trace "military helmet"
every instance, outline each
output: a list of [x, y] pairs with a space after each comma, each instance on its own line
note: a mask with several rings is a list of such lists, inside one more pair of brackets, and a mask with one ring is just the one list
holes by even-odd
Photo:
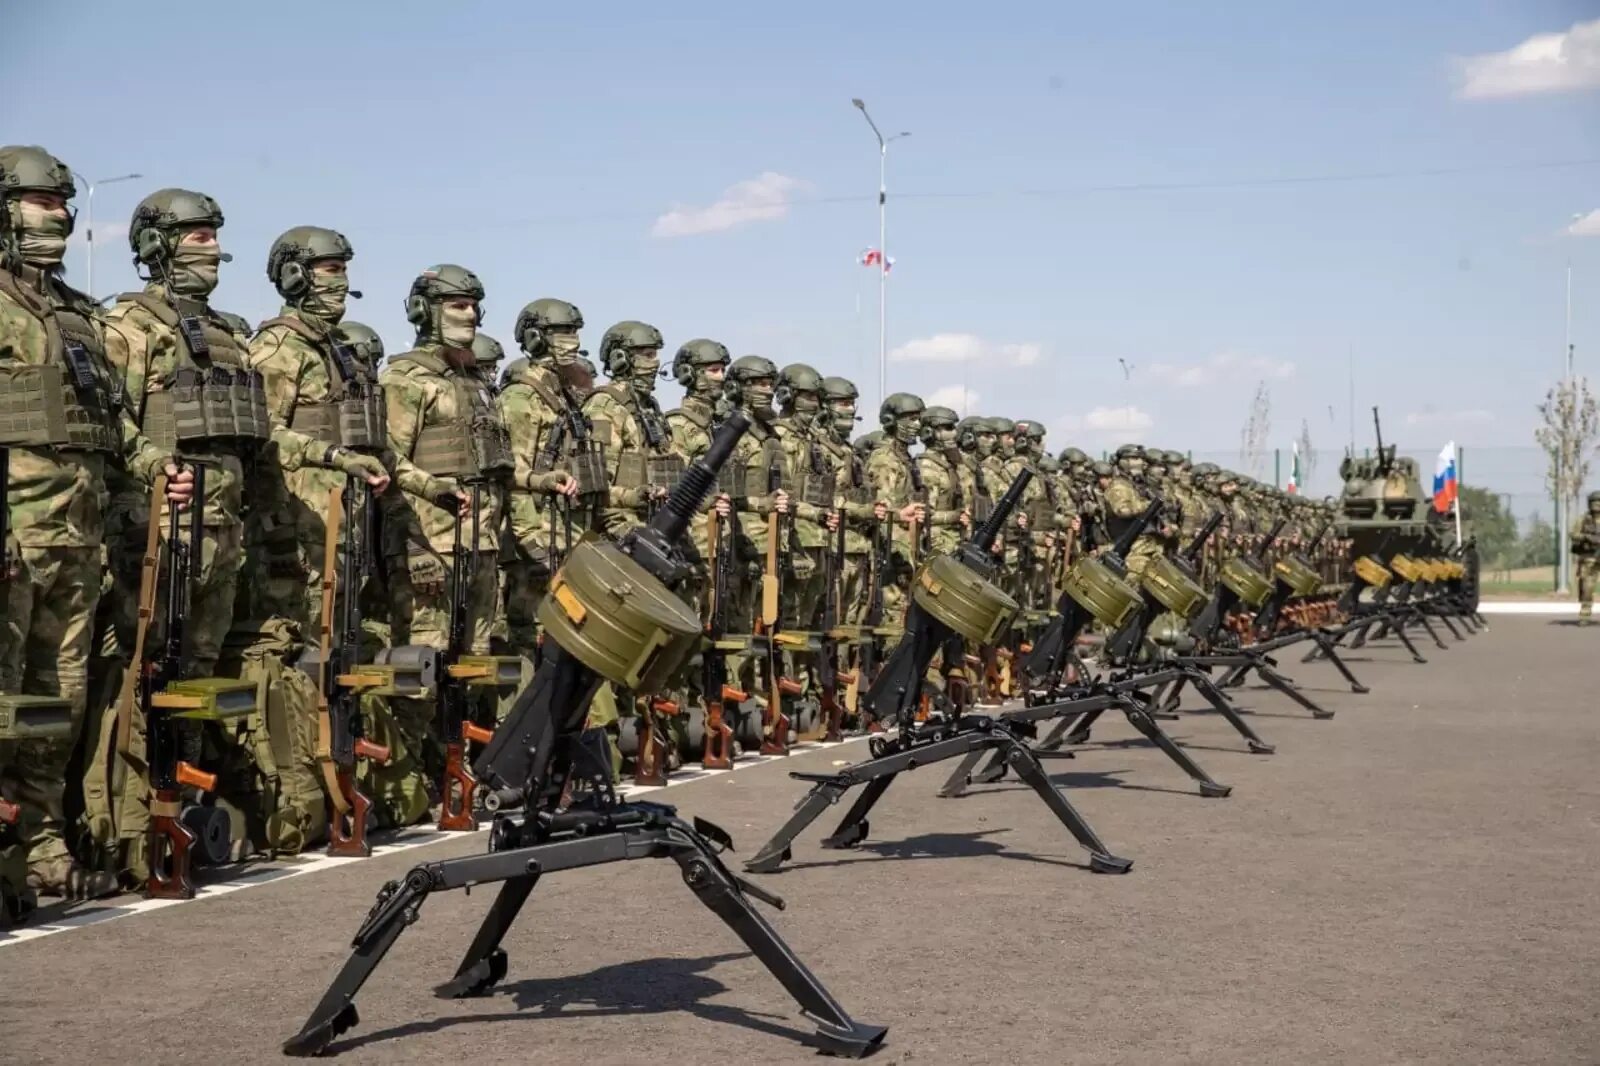
[[1011, 419], [1001, 416], [992, 416], [986, 419], [989, 432], [999, 435], [1013, 435], [1016, 431], [1016, 423]]
[[1058, 456], [1060, 462], [1076, 467], [1087, 464], [1091, 461], [1089, 456], [1079, 448], [1073, 447], [1067, 447]]
[[1600, 490], [1590, 492], [1587, 496], [1587, 503], [1591, 506], [1597, 502], [1600, 502]]
[[1170, 449], [1162, 452], [1163, 464], [1170, 468], [1184, 464], [1186, 461], [1186, 457], [1183, 453]]
[[336, 340], [351, 347], [369, 369], [377, 367], [384, 357], [384, 346], [380, 335], [369, 326], [359, 322], [345, 320], [336, 327], [334, 334]]
[[1145, 451], [1143, 447], [1137, 444], [1125, 444], [1118, 447], [1114, 455], [1115, 460], [1136, 459], [1145, 459]]
[[674, 355], [671, 367], [673, 378], [684, 388], [690, 388], [701, 367], [715, 365], [728, 367], [732, 360], [727, 347], [718, 341], [698, 337], [683, 344]]
[[1046, 429], [1042, 422], [1031, 420], [1017, 420], [1015, 424], [1016, 432], [1020, 435], [1026, 435], [1029, 439], [1042, 440], [1046, 434]]
[[579, 330], [585, 325], [581, 312], [575, 304], [555, 298], [539, 298], [525, 305], [519, 313], [514, 326], [513, 337], [520, 348], [532, 356], [541, 356], [548, 350], [545, 332], [551, 330]]
[[957, 425], [957, 444], [964, 450], [971, 450], [976, 447], [978, 434], [988, 431], [983, 427], [987, 419], [977, 416], [968, 416], [960, 420]]
[[923, 443], [932, 446], [937, 442], [937, 430], [955, 428], [960, 424], [960, 417], [957, 412], [947, 406], [926, 406], [922, 412], [920, 438]]
[[892, 394], [885, 398], [880, 406], [879, 417], [880, 426], [885, 429], [891, 429], [900, 418], [919, 416], [925, 411], [924, 401], [915, 395], [901, 392]]
[[1046, 474], [1059, 474], [1061, 471], [1061, 463], [1054, 457], [1047, 454], [1041, 456], [1037, 464], [1040, 471]]
[[1212, 477], [1220, 472], [1220, 468], [1217, 464], [1208, 462], [1202, 462], [1192, 467], [1192, 473], [1198, 478], [1204, 479]]
[[799, 392], [821, 393], [822, 376], [816, 369], [805, 363], [794, 363], [783, 367], [779, 373], [775, 397], [776, 402], [780, 408], [789, 408], [794, 402], [795, 394]]
[[478, 323], [482, 322], [485, 291], [481, 282], [470, 270], [454, 264], [439, 264], [426, 269], [414, 280], [405, 303], [405, 312], [408, 321], [421, 330], [429, 325], [433, 316], [433, 309], [444, 300], [457, 297], [468, 297], [478, 301]]
[[7, 145], [0, 148], [0, 196], [8, 197], [23, 192], [48, 192], [71, 200], [76, 191], [71, 172], [65, 163], [39, 146]]
[[851, 445], [859, 456], [863, 457], [883, 442], [886, 433], [882, 430], [873, 430], [857, 438]]
[[148, 195], [137, 205], [133, 213], [128, 232], [129, 243], [135, 257], [135, 264], [156, 265], [170, 258], [182, 230], [199, 226], [222, 227], [225, 220], [219, 204], [209, 195], [179, 188], [167, 188]]
[[607, 329], [601, 340], [599, 358], [608, 375], [615, 377], [626, 376], [632, 373], [634, 352], [652, 349], [658, 351], [665, 345], [660, 332], [653, 326], [637, 320], [624, 320]]
[[1116, 476], [1116, 468], [1109, 462], [1102, 460], [1095, 460], [1090, 465], [1091, 473], [1098, 478], [1110, 478]]
[[355, 256], [351, 244], [342, 234], [330, 229], [311, 226], [299, 226], [286, 231], [274, 241], [269, 251], [266, 267], [267, 276], [282, 297], [292, 302], [309, 291], [310, 285], [309, 268], [315, 261], [333, 259], [347, 262]]
[[728, 371], [728, 378], [741, 383], [762, 378], [777, 379], [778, 369], [775, 363], [771, 360], [759, 355], [745, 355], [732, 362]]
[[504, 348], [500, 342], [482, 331], [477, 331], [474, 336], [472, 344], [472, 350], [475, 362], [480, 369], [485, 368], [492, 369], [498, 366], [505, 356]]
[[859, 391], [854, 383], [841, 376], [827, 376], [822, 379], [820, 389], [822, 395], [825, 400], [832, 402], [844, 400], [855, 401], [859, 399]]

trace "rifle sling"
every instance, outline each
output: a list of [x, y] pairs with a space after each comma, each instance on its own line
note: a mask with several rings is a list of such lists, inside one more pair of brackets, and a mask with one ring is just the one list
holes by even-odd
[[120, 757], [142, 775], [148, 772], [148, 762], [134, 755], [132, 748], [133, 708], [143, 667], [145, 646], [150, 625], [154, 614], [159, 568], [159, 553], [162, 506], [166, 493], [167, 479], [166, 474], [159, 474], [153, 484], [138, 596], [137, 619], [134, 644], [125, 673], [116, 716], [116, 749]]
[[[350, 490], [348, 486], [330, 488], [325, 530], [319, 626], [320, 654], [318, 668], [318, 734], [316, 758], [330, 798], [338, 815], [348, 814], [351, 808], [340, 783], [332, 752], [333, 730], [327, 683], [332, 640], [333, 618], [338, 590], [338, 549], [343, 517], [343, 493]], [[353, 594], [353, 590], [346, 590], [346, 595]], [[347, 668], [354, 664], [341, 664]]]

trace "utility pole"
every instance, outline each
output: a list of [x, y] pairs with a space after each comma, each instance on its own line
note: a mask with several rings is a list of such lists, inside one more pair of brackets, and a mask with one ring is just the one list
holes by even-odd
[[93, 274], [94, 264], [94, 193], [98, 186], [143, 178], [142, 174], [134, 173], [93, 181], [86, 180], [83, 175], [74, 171], [74, 175], [85, 183], [86, 189], [86, 281], [85, 288], [91, 298], [95, 298]]
[[[1565, 425], [1558, 441], [1556, 461], [1556, 522], [1558, 562], [1557, 569], [1557, 592], [1563, 594], [1569, 592], [1571, 563], [1568, 533], [1569, 519], [1567, 505], [1566, 460], [1569, 443]], [[1561, 392], [1564, 396], [1571, 389], [1573, 354], [1572, 329], [1572, 266], [1569, 258], [1566, 269], [1564, 369]]]

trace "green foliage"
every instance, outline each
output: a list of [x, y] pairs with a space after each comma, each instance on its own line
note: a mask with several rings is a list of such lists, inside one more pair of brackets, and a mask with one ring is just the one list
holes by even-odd
[[1557, 560], [1556, 532], [1550, 521], [1540, 514], [1534, 512], [1527, 520], [1526, 531], [1517, 546], [1513, 567], [1554, 566]]

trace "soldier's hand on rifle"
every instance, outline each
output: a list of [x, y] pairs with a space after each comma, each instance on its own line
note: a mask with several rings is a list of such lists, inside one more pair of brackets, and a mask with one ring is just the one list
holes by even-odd
[[1082, 522], [1079, 516], [1074, 515], [1069, 521], [1069, 528], [1074, 532], [1080, 531], [1082, 527]]
[[408, 551], [406, 559], [409, 578], [414, 591], [423, 596], [439, 595], [443, 593], [447, 576], [444, 562], [440, 556], [425, 546], [413, 545]]
[[958, 523], [963, 529], [970, 530], [972, 523], [972, 517], [969, 510], [963, 509], [958, 516]]
[[902, 524], [908, 527], [914, 522], [921, 522], [925, 514], [924, 504], [913, 502], [899, 509], [898, 517]]
[[882, 521], [888, 516], [888, 506], [886, 502], [882, 500], [876, 500], [873, 504], [873, 516], [876, 521]]
[[164, 472], [167, 478], [166, 497], [169, 503], [180, 510], [187, 509], [193, 497], [194, 481], [193, 469], [179, 468], [173, 461], [165, 464]]
[[786, 491], [780, 489], [775, 491], [772, 497], [772, 508], [775, 514], [785, 515], [789, 513], [789, 498]]
[[333, 464], [347, 475], [364, 480], [377, 493], [381, 493], [387, 489], [391, 477], [382, 462], [371, 456], [338, 448], [330, 449]]
[[714, 502], [714, 508], [719, 518], [728, 518], [732, 512], [732, 506], [730, 497], [727, 494], [723, 493], [717, 495]]
[[557, 475], [558, 479], [552, 487], [552, 494], [572, 498], [579, 494], [579, 483], [572, 475], [562, 472]]
[[826, 512], [825, 524], [827, 529], [831, 532], [837, 531], [841, 520], [841, 514], [836, 510], [830, 510]]
[[1028, 519], [1026, 514], [1020, 512], [1015, 515], [1016, 520], [1016, 524], [1019, 530], [1026, 530], [1028, 527]]

